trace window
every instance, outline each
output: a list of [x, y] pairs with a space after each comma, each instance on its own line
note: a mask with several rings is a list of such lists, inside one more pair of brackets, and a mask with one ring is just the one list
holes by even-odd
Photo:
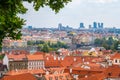
[[117, 60], [115, 60], [115, 63], [117, 63]]
[[52, 77], [49, 77], [49, 80], [52, 80]]
[[12, 66], [12, 64], [9, 65]]
[[120, 72], [118, 76], [120, 77]]
[[68, 80], [68, 76], [66, 76], [66, 80]]
[[108, 73], [108, 76], [111, 76], [112, 74], [113, 73]]
[[31, 65], [31, 63], [28, 64]]
[[55, 80], [58, 80], [58, 78], [59, 77], [55, 76]]
[[63, 79], [63, 76], [58, 77], [61, 79]]

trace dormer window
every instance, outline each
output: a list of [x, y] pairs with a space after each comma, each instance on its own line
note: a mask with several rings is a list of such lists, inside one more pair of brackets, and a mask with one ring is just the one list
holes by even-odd
[[55, 76], [55, 80], [58, 80], [58, 78], [59, 77]]
[[111, 76], [112, 75], [111, 71], [109, 74], [108, 72], [108, 76]]

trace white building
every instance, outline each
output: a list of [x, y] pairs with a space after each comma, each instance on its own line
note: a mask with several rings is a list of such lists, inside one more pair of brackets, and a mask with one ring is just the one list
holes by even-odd
[[43, 70], [44, 66], [44, 60], [43, 55], [27, 55], [28, 63], [28, 69], [41, 69], [42, 68]]
[[7, 54], [6, 54], [3, 59], [3, 65], [6, 65], [9, 71], [9, 60]]
[[114, 54], [114, 56], [112, 56], [111, 60], [112, 58], [112, 63], [115, 65], [120, 65], [120, 54], [119, 53], [115, 53], [117, 54]]

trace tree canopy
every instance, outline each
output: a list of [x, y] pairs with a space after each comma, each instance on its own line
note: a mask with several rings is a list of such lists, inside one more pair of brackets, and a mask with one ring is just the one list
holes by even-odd
[[113, 50], [114, 51], [118, 50], [118, 45], [119, 47], [120, 41], [118, 40], [112, 38], [114, 37], [108, 37], [108, 39], [104, 38], [100, 39], [97, 38], [96, 40], [95, 38], [94, 45], [98, 47], [103, 47], [108, 50]]
[[24, 24], [25, 24], [25, 20], [19, 17], [18, 14], [25, 14], [27, 10], [28, 9], [24, 7], [23, 2], [25, 1], [31, 3], [33, 3], [33, 6], [36, 11], [40, 9], [39, 8], [46, 6], [48, 6], [54, 11], [57, 13], [59, 12], [59, 10], [63, 8], [67, 3], [71, 1], [72, 0], [0, 0], [0, 46], [2, 45], [1, 42], [2, 44], [2, 39], [5, 37], [9, 37], [13, 39], [20, 39], [21, 35], [22, 35], [21, 33], [21, 29]]
[[61, 48], [65, 48], [66, 49], [70, 47], [66, 44], [62, 42], [58, 41], [55, 43], [53, 43], [49, 41], [47, 42], [43, 41], [39, 40], [41, 41], [28, 41], [27, 44], [29, 46], [38, 46], [38, 51], [47, 52], [47, 53], [52, 51], [56, 51], [55, 52], [59, 49]]

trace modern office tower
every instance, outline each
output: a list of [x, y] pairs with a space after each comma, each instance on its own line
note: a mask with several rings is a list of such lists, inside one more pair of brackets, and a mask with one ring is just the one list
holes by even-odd
[[96, 29], [97, 27], [97, 22], [93, 22], [93, 28]]
[[32, 30], [32, 26], [28, 26], [28, 29], [31, 30]]
[[61, 23], [58, 24], [58, 28], [60, 31], [62, 27], [63, 27]]
[[98, 23], [98, 28], [101, 28], [102, 29], [104, 25], [103, 23]]
[[91, 27], [93, 26], [89, 25], [89, 29], [93, 28]]
[[79, 29], [84, 28], [85, 28], [84, 23], [80, 23], [80, 25]]

